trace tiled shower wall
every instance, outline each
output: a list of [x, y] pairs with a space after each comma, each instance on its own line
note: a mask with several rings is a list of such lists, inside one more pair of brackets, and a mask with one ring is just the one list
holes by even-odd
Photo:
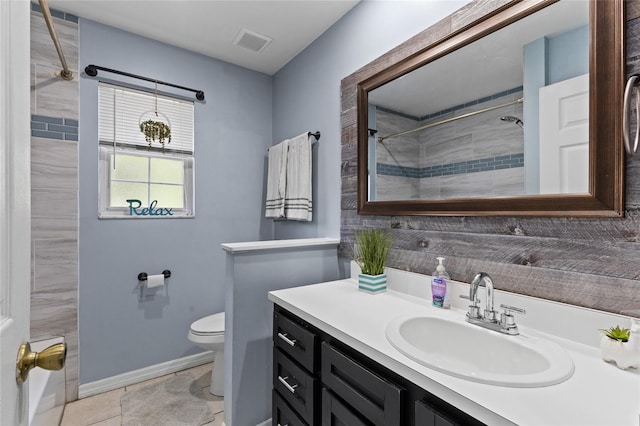
[[[515, 116], [522, 119], [522, 103], [517, 103], [462, 119], [444, 123], [420, 131], [377, 142], [377, 173], [376, 178], [377, 200], [395, 200], [417, 198], [427, 198], [436, 199], [458, 197], [524, 195], [524, 131], [513, 123], [501, 121], [500, 116]], [[509, 103], [522, 97], [521, 87], [483, 100], [471, 106], [465, 106], [424, 119], [407, 117], [389, 111], [377, 110], [375, 126], [379, 135], [388, 135], [439, 122], [486, 108]]]
[[66, 81], [55, 75], [61, 70], [61, 64], [40, 9], [32, 4], [31, 21], [31, 184], [32, 277], [31, 300], [31, 342], [57, 336], [63, 336], [67, 344], [66, 375], [66, 401], [76, 400], [78, 393], [78, 326], [77, 322], [78, 302], [78, 65], [78, 23], [77, 17], [52, 10], [54, 23], [67, 63], [74, 76], [73, 80]]
[[[377, 137], [398, 133], [413, 129], [419, 126], [419, 122], [413, 118], [407, 117], [388, 111], [377, 109], [376, 114], [375, 125], [371, 124], [379, 132], [375, 135], [376, 157], [376, 199], [379, 201], [405, 199], [420, 198], [419, 187], [420, 153], [419, 132], [411, 133], [377, 143]], [[370, 138], [370, 147], [374, 142]]]

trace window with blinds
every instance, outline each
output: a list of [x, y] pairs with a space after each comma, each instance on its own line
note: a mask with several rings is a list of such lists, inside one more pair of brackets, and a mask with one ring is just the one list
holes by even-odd
[[[194, 103], [188, 101], [103, 83], [99, 83], [99, 123], [98, 127], [99, 149], [99, 218], [161, 218], [194, 217]], [[157, 141], [148, 142], [139, 125], [148, 120], [158, 121], [168, 125], [171, 130], [171, 140], [162, 145]]]

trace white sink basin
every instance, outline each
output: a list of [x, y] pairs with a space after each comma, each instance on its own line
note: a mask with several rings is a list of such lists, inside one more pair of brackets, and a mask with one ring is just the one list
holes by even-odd
[[557, 384], [566, 380], [573, 374], [574, 368], [573, 360], [565, 350], [553, 342], [530, 334], [521, 334], [517, 336], [509, 336], [470, 324], [462, 319], [448, 319], [427, 316], [405, 315], [391, 321], [386, 328], [386, 335], [389, 342], [405, 356], [423, 365], [454, 376], [487, 384], [515, 387], [539, 387]]

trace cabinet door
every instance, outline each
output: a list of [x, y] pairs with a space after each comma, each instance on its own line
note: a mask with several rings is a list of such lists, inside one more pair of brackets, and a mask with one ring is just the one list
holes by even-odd
[[371, 424], [364, 421], [357, 416], [349, 407], [342, 403], [340, 399], [331, 392], [325, 388], [322, 391], [322, 426], [370, 426]]
[[316, 355], [316, 350], [319, 340], [317, 335], [312, 331], [297, 323], [291, 319], [279, 312], [274, 312], [274, 329], [273, 334], [274, 346], [279, 348], [285, 353], [302, 365], [304, 368], [313, 373], [318, 370], [318, 364]]
[[364, 418], [375, 425], [384, 426], [399, 426], [401, 422], [401, 401], [403, 394], [403, 389], [386, 380], [324, 341], [321, 346], [322, 380], [330, 390], [343, 400]]

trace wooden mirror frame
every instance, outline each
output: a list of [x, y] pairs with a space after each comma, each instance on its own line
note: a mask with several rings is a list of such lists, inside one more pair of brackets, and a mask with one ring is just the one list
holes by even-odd
[[554, 3], [559, 0], [537, 0], [532, 1], [513, 1], [438, 41], [396, 62], [372, 76], [357, 82], [358, 192], [358, 214], [373, 215], [498, 216], [613, 217], [622, 217], [624, 213], [624, 152], [622, 140], [622, 112], [625, 62], [624, 51], [624, 0], [590, 1], [589, 10], [589, 103], [589, 194], [562, 194], [480, 198], [460, 198], [441, 200], [417, 199], [394, 201], [368, 201], [368, 92], [422, 66]]

